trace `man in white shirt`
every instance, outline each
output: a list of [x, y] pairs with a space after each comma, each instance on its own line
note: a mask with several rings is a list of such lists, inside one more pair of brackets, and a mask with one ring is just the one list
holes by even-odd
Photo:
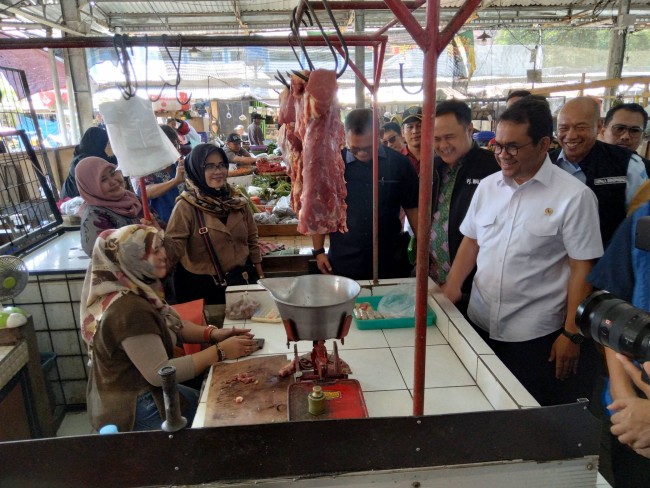
[[477, 270], [473, 283], [468, 312], [469, 318], [497, 355], [542, 406], [573, 402], [579, 397], [590, 397], [594, 378], [589, 361], [595, 361], [592, 344], [581, 345], [583, 339], [574, 322], [576, 307], [591, 290], [586, 278], [594, 260], [603, 254], [596, 197], [590, 189], [569, 174], [552, 164], [547, 154], [552, 135], [552, 116], [547, 103], [538, 99], [524, 98], [511, 106], [499, 118], [494, 149], [501, 171], [484, 178], [478, 186], [460, 229], [464, 237], [443, 288], [446, 296], [455, 303], [461, 296], [461, 285], [476, 264]]

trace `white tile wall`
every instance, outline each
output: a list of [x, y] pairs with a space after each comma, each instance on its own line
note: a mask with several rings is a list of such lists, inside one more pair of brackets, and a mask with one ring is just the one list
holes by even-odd
[[78, 355], [80, 350], [79, 338], [79, 334], [75, 329], [70, 331], [52, 331], [51, 334], [53, 346], [53, 350], [59, 355]]
[[41, 294], [39, 286], [35, 278], [34, 279], [30, 278], [29, 282], [25, 288], [18, 296], [14, 298], [14, 302], [18, 305], [21, 304], [34, 303], [38, 303], [42, 302]]
[[493, 376], [508, 392], [510, 397], [515, 401], [518, 406], [523, 408], [530, 407], [538, 407], [539, 404], [533, 397], [521, 384], [516, 378], [495, 355], [481, 355], [481, 361]]
[[501, 383], [487, 366], [484, 361], [485, 357], [482, 357], [478, 364], [476, 383], [481, 390], [483, 394], [489, 401], [495, 409], [500, 410], [515, 409], [519, 408], [515, 401], [508, 393]]
[[35, 331], [46, 330], [47, 328], [45, 310], [43, 304], [37, 303], [34, 303], [26, 305], [21, 305], [20, 307], [32, 315]]
[[70, 357], [57, 357], [57, 363], [61, 379], [67, 380], [72, 379], [83, 379], [85, 375], [84, 361], [82, 357], [76, 356], [72, 356]]
[[47, 303], [58, 302], [70, 302], [70, 295], [68, 286], [65, 280], [61, 281], [56, 281], [48, 279], [49, 280], [41, 280], [41, 291], [43, 299], [43, 302]]
[[[63, 387], [64, 394], [68, 405], [73, 404], [86, 404], [86, 391], [87, 383], [84, 379], [83, 381], [65, 381], [61, 383]], [[56, 387], [55, 390], [56, 393]]]
[[65, 303], [46, 303], [44, 306], [47, 316], [47, 320], [50, 330], [67, 329], [75, 328], [75, 321], [74, 312], [70, 302]]
[[71, 300], [79, 302], [81, 296], [81, 292], [83, 285], [83, 278], [79, 279], [69, 279], [68, 282], [70, 290]]

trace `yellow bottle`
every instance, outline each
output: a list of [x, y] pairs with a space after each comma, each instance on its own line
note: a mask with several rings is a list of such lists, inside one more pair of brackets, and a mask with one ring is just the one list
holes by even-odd
[[311, 393], [308, 396], [308, 409], [309, 413], [315, 416], [322, 415], [325, 411], [326, 407], [325, 400], [325, 396], [320, 386], [314, 386]]

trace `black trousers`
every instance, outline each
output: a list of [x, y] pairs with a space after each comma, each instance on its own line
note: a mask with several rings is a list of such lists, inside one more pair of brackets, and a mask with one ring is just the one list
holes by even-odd
[[188, 271], [179, 262], [174, 272], [174, 285], [177, 303], [183, 303], [203, 298], [206, 305], [219, 304], [226, 304], [225, 293], [225, 288], [216, 284], [211, 275], [194, 274]]
[[545, 336], [528, 341], [516, 342], [507, 342], [490, 339], [488, 333], [476, 325], [472, 324], [477, 331], [504, 364], [542, 406], [546, 406], [573, 403], [579, 398], [586, 398], [593, 402], [593, 387], [598, 369], [599, 354], [592, 340], [586, 340], [580, 347], [580, 356], [578, 364], [578, 373], [570, 376], [564, 380], [558, 380], [555, 376], [555, 362], [548, 361], [553, 343], [560, 334], [559, 330]]

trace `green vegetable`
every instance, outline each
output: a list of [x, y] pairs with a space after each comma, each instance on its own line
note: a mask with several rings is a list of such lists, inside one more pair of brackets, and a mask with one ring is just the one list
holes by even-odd
[[258, 213], [259, 213], [259, 210], [257, 206], [252, 202], [250, 197], [245, 187], [241, 185], [235, 185], [236, 189], [240, 192], [242, 196], [246, 201], [253, 214]]
[[417, 240], [414, 235], [412, 236], [409, 242], [407, 249], [407, 253], [409, 260], [409, 261], [412, 265], [415, 264], [416, 260], [417, 246]]

